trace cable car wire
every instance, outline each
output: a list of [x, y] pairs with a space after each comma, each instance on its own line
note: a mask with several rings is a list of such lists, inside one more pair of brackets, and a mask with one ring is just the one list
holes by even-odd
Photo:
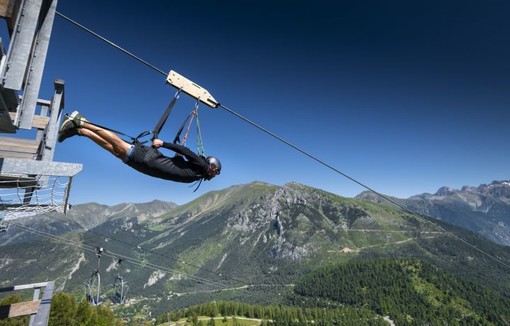
[[[102, 237], [107, 237], [112, 240], [122, 243], [141, 250], [147, 253], [157, 255], [164, 258], [171, 259], [175, 261], [216, 275], [226, 280], [238, 282], [241, 286], [233, 284], [228, 284], [198, 276], [190, 274], [184, 271], [174, 269], [149, 262], [140, 260], [107, 250], [101, 253], [102, 255], [118, 260], [120, 257], [124, 261], [138, 266], [142, 268], [149, 268], [156, 271], [162, 271], [173, 274], [181, 274], [198, 283], [204, 284], [214, 287], [209, 291], [235, 291], [243, 289], [249, 289], [253, 287], [262, 286], [268, 287], [273, 294], [281, 295], [274, 287], [282, 287], [282, 285], [276, 284], [270, 284], [254, 285], [246, 283], [246, 281], [240, 280], [221, 273], [214, 272], [186, 262], [181, 259], [174, 259], [165, 255], [155, 252], [97, 232], [88, 230]], [[11, 226], [15, 227], [40, 236], [81, 248], [94, 254], [98, 253], [96, 246], [91, 246], [78, 242], [37, 229], [22, 225], [19, 223], [12, 223]], [[261, 295], [261, 293], [249, 293], [248, 291], [247, 295], [257, 300], [264, 301], [269, 304], [274, 303], [273, 297]], [[61, 222], [65, 222], [51, 216], [47, 215], [45, 216]]]

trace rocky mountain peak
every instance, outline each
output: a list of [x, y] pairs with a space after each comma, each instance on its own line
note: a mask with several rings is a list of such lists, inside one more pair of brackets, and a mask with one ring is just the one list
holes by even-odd
[[507, 203], [510, 203], [510, 181], [493, 181], [487, 188], [487, 193], [492, 196], [499, 200], [503, 201]]
[[[501, 181], [494, 181], [489, 184], [482, 184], [478, 186], [463, 186], [460, 190], [445, 186], [439, 188], [435, 194], [425, 193], [409, 197], [408, 199], [396, 199], [412, 211], [442, 220], [480, 233], [484, 235], [488, 238], [498, 243], [506, 245], [510, 245], [510, 180], [503, 180]], [[358, 195], [356, 198], [378, 203], [385, 201], [371, 192], [365, 191]]]
[[479, 202], [489, 199], [498, 201], [502, 201], [506, 203], [510, 203], [510, 181], [494, 181], [489, 184], [482, 184], [477, 187], [473, 186], [464, 186], [459, 190], [450, 187], [444, 186], [438, 189], [434, 195], [426, 194], [419, 195], [419, 197], [423, 198], [440, 200], [443, 197], [456, 197], [457, 199], [461, 199], [467, 202], [475, 200]]
[[437, 192], [436, 191], [435, 196], [446, 196], [455, 194], [455, 190], [449, 187], [444, 186], [440, 188], [439, 188]]

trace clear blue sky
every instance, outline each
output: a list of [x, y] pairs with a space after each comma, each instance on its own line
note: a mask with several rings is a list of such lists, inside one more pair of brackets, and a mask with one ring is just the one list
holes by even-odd
[[[57, 10], [164, 71], [174, 70], [209, 90], [219, 102], [357, 180], [382, 193], [402, 198], [425, 192], [433, 193], [441, 186], [459, 187], [509, 179], [510, 157], [510, 2], [506, 1], [237, 1], [59, 1]], [[148, 201], [158, 199], [183, 204], [209, 191], [257, 180], [279, 185], [295, 181], [351, 198], [365, 189], [250, 125], [222, 109], [213, 110], [203, 105], [199, 109], [206, 154], [219, 156], [223, 164], [223, 173], [212, 181], [204, 182], [198, 191], [186, 184], [172, 183], [139, 174], [85, 138], [72, 138], [58, 145], [55, 161], [84, 163], [84, 170], [74, 179], [71, 203], [99, 202], [105, 204]], [[52, 81], [57, 78], [66, 80], [65, 112], [78, 108], [89, 120], [135, 135], [144, 130], [151, 129], [175, 93], [175, 89], [165, 84], [165, 77], [71, 24], [56, 16], [45, 72], [45, 85], [40, 97], [49, 98], [52, 92]], [[161, 136], [170, 141], [185, 116], [193, 109], [194, 100], [182, 94]], [[193, 138], [187, 144], [195, 148]]]

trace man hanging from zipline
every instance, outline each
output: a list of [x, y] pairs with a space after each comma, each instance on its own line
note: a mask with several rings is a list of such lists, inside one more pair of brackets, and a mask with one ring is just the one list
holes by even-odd
[[[196, 154], [185, 146], [175, 143], [168, 143], [156, 138], [152, 139], [152, 146], [146, 146], [135, 139], [132, 145], [122, 139], [112, 130], [89, 122], [78, 112], [76, 111], [66, 117], [61, 126], [58, 137], [58, 142], [61, 142], [70, 137], [77, 135], [85, 136], [120, 159], [125, 163], [138, 171], [150, 176], [163, 179], [177, 182], [188, 183], [205, 180], [210, 180], [221, 172], [221, 163], [216, 157], [212, 156], [205, 157]], [[163, 148], [169, 149], [178, 154], [173, 157], [164, 156], [158, 149]]]

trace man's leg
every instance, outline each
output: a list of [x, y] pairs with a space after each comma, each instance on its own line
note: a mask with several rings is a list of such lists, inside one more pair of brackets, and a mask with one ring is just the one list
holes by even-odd
[[58, 141], [61, 142], [68, 138], [79, 134], [92, 140], [97, 144], [111, 153], [115, 156], [123, 160], [126, 158], [128, 152], [131, 147], [132, 146], [124, 141], [114, 133], [87, 122], [84, 116], [75, 110], [71, 115], [67, 116], [62, 125], [59, 131]]
[[78, 131], [79, 134], [88, 138], [117, 157], [124, 160], [128, 152], [132, 145], [124, 141], [116, 134], [112, 132], [84, 121]]

